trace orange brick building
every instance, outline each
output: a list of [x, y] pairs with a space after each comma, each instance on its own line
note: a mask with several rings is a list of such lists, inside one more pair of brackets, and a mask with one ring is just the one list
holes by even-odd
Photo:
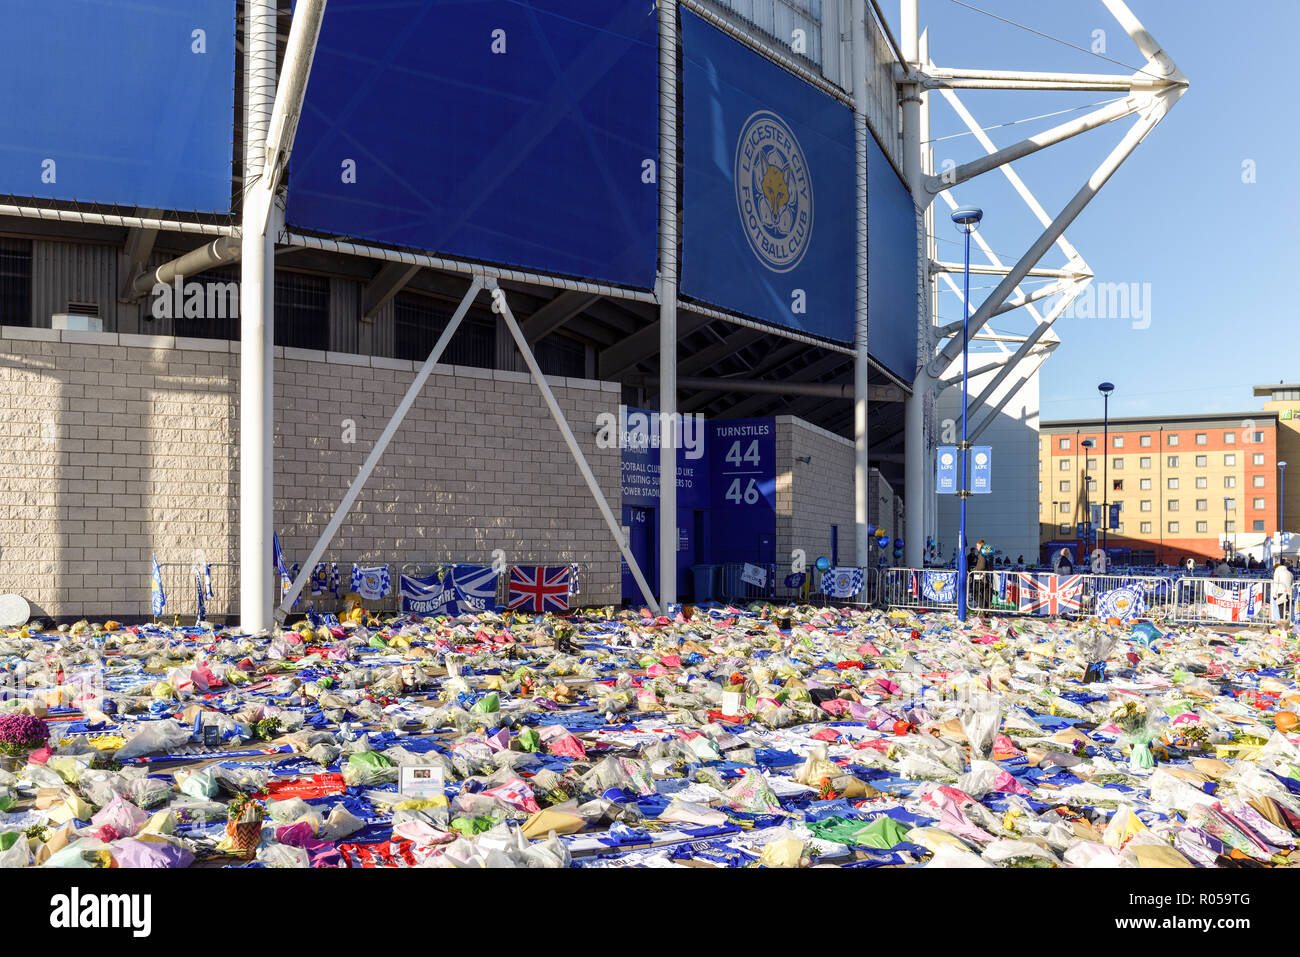
[[[1127, 550], [1130, 561], [1140, 564], [1175, 564], [1190, 556], [1198, 560], [1223, 557], [1226, 550], [1258, 553], [1265, 537], [1278, 533], [1278, 414], [1272, 410], [1245, 413], [1110, 419], [1107, 448], [1103, 448], [1103, 420], [1095, 419], [1043, 422], [1040, 427], [1039, 484], [1041, 558], [1068, 544], [1077, 556], [1087, 554], [1078, 526], [1088, 520], [1086, 506], [1119, 503], [1119, 527], [1107, 532], [1107, 549]], [[1101, 526], [1093, 526], [1094, 546], [1100, 543]]]

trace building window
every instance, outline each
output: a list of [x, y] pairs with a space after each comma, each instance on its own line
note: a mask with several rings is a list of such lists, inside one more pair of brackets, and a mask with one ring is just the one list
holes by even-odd
[[1176, 499], [1171, 499], [1167, 501], [1166, 511], [1175, 511], [1179, 510], [1180, 501]]
[[1225, 498], [1225, 511], [1235, 511], [1236, 505], [1235, 498]]
[[1227, 521], [1225, 524], [1225, 533], [1235, 533], [1236, 529], [1236, 525], [1235, 521]]
[[1235, 476], [1224, 476], [1224, 488], [1236, 488], [1236, 480]]
[[1253, 440], [1255, 444], [1259, 444], [1264, 442], [1264, 431], [1255, 431]]
[[1063, 493], [1070, 493], [1070, 481], [1061, 481], [1059, 484], [1059, 491]]
[[573, 378], [586, 378], [586, 347], [581, 343], [566, 337], [553, 335], [542, 339], [535, 344], [534, 351], [537, 362], [543, 374]]
[[1195, 505], [1196, 511], [1208, 511], [1208, 499], [1197, 499]]
[[275, 344], [279, 346], [325, 351], [329, 349], [329, 280], [323, 277], [277, 271], [274, 286], [274, 304], [275, 312], [274, 335]]
[[1195, 483], [1195, 487], [1199, 489], [1204, 489], [1208, 488], [1208, 477], [1201, 476], [1196, 478]]
[[1266, 486], [1266, 477], [1262, 475], [1257, 475], [1253, 477], [1252, 482], [1253, 487], [1258, 488], [1262, 488]]
[[1060, 459], [1060, 471], [1071, 471], [1073, 467], [1071, 459]]
[[1224, 432], [1224, 444], [1236, 444], [1236, 432]]
[[1112, 481], [1112, 491], [1123, 491], [1123, 479], [1117, 479]]
[[1261, 532], [1265, 531], [1265, 524], [1264, 520], [1253, 520], [1253, 531], [1257, 532]]
[[1144, 534], [1151, 534], [1152, 530], [1152, 522], [1141, 522], [1140, 525], [1140, 532]]
[[[394, 300], [396, 351], [397, 358], [423, 362], [427, 358], [437, 340], [445, 329], [452, 313], [433, 298], [410, 295], [398, 295]], [[457, 329], [439, 361], [444, 364], [490, 369], [495, 367], [495, 320], [468, 314]]]
[[1124, 448], [1124, 436], [1120, 435], [1116, 435], [1113, 440], [1113, 448]]
[[1140, 479], [1140, 490], [1150, 490], [1152, 487], [1152, 480], [1148, 478]]
[[1179, 487], [1179, 479], [1175, 477], [1167, 479], [1167, 487], [1172, 490], [1177, 490]]
[[1277, 389], [1272, 391], [1272, 401], [1291, 401], [1300, 400], [1300, 390]]
[[1140, 511], [1147, 512], [1152, 511], [1152, 500], [1140, 500]]
[[15, 326], [30, 326], [32, 305], [32, 242], [0, 238], [0, 325]]
[[1167, 456], [1167, 467], [1172, 468], [1179, 468], [1179, 457], [1175, 455]]
[[1206, 433], [1197, 433], [1195, 436], [1195, 443], [1198, 445], [1208, 445], [1208, 437]]
[[1179, 445], [1179, 434], [1169, 434], [1167, 437], [1167, 446], [1174, 447]]
[[1152, 439], [1151, 435], [1142, 435], [1139, 440], [1140, 442], [1140, 446], [1144, 448], [1151, 447], [1152, 443]]
[[1200, 521], [1196, 523], [1196, 529], [1197, 533], [1204, 534], [1208, 532], [1208, 522]]
[[1064, 450], [1068, 450], [1071, 446], [1070, 444], [1071, 440], [1067, 437], [1063, 437], [1059, 439], [1059, 449]]
[[[1224, 467], [1235, 467], [1236, 462], [1236, 458], [1235, 454], [1224, 454]], [[1263, 464], [1261, 462], [1255, 464]]]
[[1173, 533], [1175, 534], [1179, 532], [1179, 523], [1176, 521], [1172, 521], [1167, 523], [1167, 529], [1169, 533]]
[[1060, 533], [1065, 534], [1069, 534], [1074, 531], [1069, 523], [1062, 523], [1059, 527]]
[[1195, 458], [1195, 465], [1199, 468], [1204, 468], [1208, 466], [1208, 457], [1205, 455], [1197, 455]]
[[1111, 463], [1111, 467], [1117, 470], [1121, 470], [1124, 465], [1124, 458], [1113, 458]]
[[[1261, 466], [1265, 464], [1265, 455], [1261, 453], [1253, 453], [1252, 460], [1253, 464], [1257, 466]], [[1228, 464], [1226, 460], [1229, 456], [1225, 456], [1225, 464]], [[1234, 463], [1235, 465], [1235, 455], [1234, 458]]]
[[1087, 484], [1088, 490], [1090, 492], [1095, 492], [1098, 490], [1097, 483], [1094, 479], [1090, 479]]
[[1266, 508], [1266, 500], [1263, 498], [1254, 498], [1252, 503], [1255, 510], [1262, 510]]
[[1145, 456], [1140, 458], [1140, 468], [1146, 469], [1151, 468], [1152, 464], [1152, 460], [1150, 456]]
[[1098, 460], [1095, 458], [1088, 458], [1086, 461], [1086, 468], [1090, 470], [1095, 470], [1098, 466]]

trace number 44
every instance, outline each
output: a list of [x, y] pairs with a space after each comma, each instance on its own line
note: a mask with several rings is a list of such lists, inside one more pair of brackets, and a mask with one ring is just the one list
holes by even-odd
[[749, 463], [757, 467], [760, 463], [759, 445], [758, 441], [754, 439], [742, 456], [741, 450], [741, 440], [733, 443], [725, 457], [725, 461], [737, 467], [745, 463]]

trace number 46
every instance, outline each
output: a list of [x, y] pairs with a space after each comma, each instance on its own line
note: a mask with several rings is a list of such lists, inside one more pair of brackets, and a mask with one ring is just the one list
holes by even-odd
[[740, 505], [743, 499], [744, 504], [753, 505], [759, 501], [760, 495], [756, 480], [751, 478], [742, 493], [741, 486], [741, 478], [733, 480], [725, 495], [728, 500]]

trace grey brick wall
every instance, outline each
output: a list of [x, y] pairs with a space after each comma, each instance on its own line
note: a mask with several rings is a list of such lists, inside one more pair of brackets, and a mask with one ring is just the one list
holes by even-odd
[[[803, 548], [810, 566], [820, 556], [831, 557], [831, 526], [838, 526], [838, 558], [841, 565], [855, 564], [854, 517], [854, 449], [851, 441], [790, 416], [776, 418], [777, 490], [777, 561], [784, 569], [794, 548]], [[801, 457], [810, 457], [808, 464], [797, 460]]]
[[[0, 591], [22, 594], [38, 615], [107, 617], [148, 614], [150, 559], [188, 563], [197, 547], [214, 563], [238, 561], [238, 342], [5, 327], [0, 332]], [[618, 601], [619, 553], [536, 388], [524, 374], [439, 366], [394, 439], [326, 556], [326, 561], [485, 561], [500, 547], [509, 561], [588, 562], [591, 570], [581, 596], [586, 604]], [[276, 349], [276, 526], [289, 559], [304, 559], [414, 376], [415, 365], [402, 360]], [[594, 448], [596, 415], [618, 409], [618, 384], [551, 378], [551, 386], [616, 514], [619, 509], [620, 452]], [[345, 419], [355, 423], [355, 442], [344, 441]]]

